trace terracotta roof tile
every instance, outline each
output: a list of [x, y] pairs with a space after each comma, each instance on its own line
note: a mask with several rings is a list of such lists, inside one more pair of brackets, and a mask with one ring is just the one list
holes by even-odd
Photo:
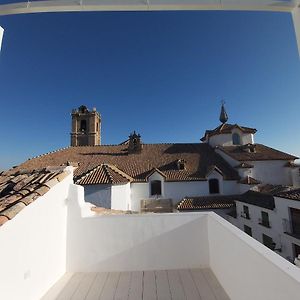
[[[141, 182], [145, 181], [148, 174], [155, 168], [159, 169], [162, 173], [166, 175], [166, 181], [195, 181], [206, 180], [206, 174], [209, 167], [213, 165], [217, 166], [221, 171], [225, 180], [239, 180], [238, 172], [231, 167], [230, 165], [207, 144], [201, 143], [195, 144], [143, 144], [143, 148], [140, 154], [128, 154], [127, 145], [109, 145], [93, 146], [71, 147], [54, 152], [31, 159], [20, 165], [17, 169], [27, 169], [31, 170], [39, 168], [44, 168], [53, 165], [67, 165], [68, 161], [78, 162], [78, 167], [74, 172], [74, 177], [75, 181], [81, 179], [81, 177], [94, 170], [101, 165], [105, 165], [113, 166], [124, 173], [136, 182]], [[178, 170], [177, 162], [179, 158], [185, 160], [185, 170]], [[102, 178], [107, 175], [97, 174]], [[98, 182], [94, 179], [93, 182]]]
[[104, 164], [101, 164], [101, 165], [95, 168], [75, 182], [78, 184], [84, 185], [101, 184], [113, 184], [126, 183], [132, 181], [132, 178], [131, 178], [123, 172], [117, 168], [113, 166]]
[[[272, 160], [286, 160], [288, 161], [297, 159], [297, 157], [280, 151], [266, 146], [261, 144], [252, 144], [254, 145], [232, 146], [218, 146], [217, 149], [219, 149], [234, 159], [238, 161], [251, 161]], [[253, 147], [253, 152], [249, 151], [251, 150], [246, 146]]]
[[299, 189], [294, 189], [289, 191], [281, 192], [277, 193], [275, 196], [288, 199], [291, 200], [293, 200], [300, 201], [300, 189], [298, 188]]
[[0, 178], [0, 226], [11, 219], [25, 207], [44, 194], [53, 186], [59, 182], [58, 177], [61, 181], [69, 173], [59, 170], [61, 171], [52, 172], [45, 169], [26, 171], [24, 169], [14, 169], [1, 173]]
[[7, 222], [9, 219], [5, 216], [1, 216], [0, 214], [0, 226]]
[[246, 177], [240, 180], [239, 183], [243, 184], [252, 185], [256, 185], [261, 183], [260, 181], [253, 178], [249, 176], [246, 176]]
[[201, 141], [205, 141], [208, 138], [215, 135], [222, 134], [227, 134], [232, 132], [232, 130], [236, 128], [240, 130], [245, 133], [251, 133], [253, 134], [257, 132], [258, 131], [254, 128], [252, 128], [241, 126], [240, 126], [237, 124], [229, 124], [225, 123], [220, 125], [219, 126], [212, 130], [206, 130], [205, 134], [204, 135], [201, 139]]
[[234, 206], [235, 204], [234, 200], [238, 199], [240, 195], [228, 195], [230, 196], [222, 195], [218, 195], [216, 196], [210, 196], [190, 197], [186, 197], [178, 204], [177, 209], [180, 211], [200, 210], [207, 209], [219, 209], [230, 208]]

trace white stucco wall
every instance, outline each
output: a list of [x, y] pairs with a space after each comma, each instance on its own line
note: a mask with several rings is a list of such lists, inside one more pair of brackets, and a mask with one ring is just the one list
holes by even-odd
[[35, 300], [40, 298], [66, 271], [67, 206], [67, 202], [69, 187], [73, 180], [73, 174], [71, 174], [61, 182], [56, 185], [48, 192], [25, 208], [11, 220], [2, 225], [0, 229], [0, 299], [10, 299]]
[[[236, 201], [237, 215], [237, 219], [228, 216], [225, 218], [243, 231], [244, 231], [244, 225], [249, 226], [252, 230], [252, 237], [262, 243], [263, 243], [262, 235], [265, 234], [271, 237], [276, 244], [276, 249], [281, 248], [282, 252], [277, 252], [279, 255], [292, 262], [294, 259], [293, 247], [293, 243], [300, 246], [300, 240], [288, 235], [284, 233], [283, 219], [290, 220], [289, 208], [295, 208], [300, 209], [300, 202], [281, 198], [275, 197], [275, 209], [271, 210], [252, 205], [247, 203]], [[261, 213], [262, 211], [267, 212], [269, 216], [270, 228], [264, 226], [259, 223], [259, 219], [262, 219]], [[243, 211], [243, 205], [248, 206], [249, 210], [250, 219], [249, 220], [240, 216]]]
[[246, 162], [254, 166], [255, 167], [251, 169], [250, 177], [251, 176], [260, 181], [263, 183], [286, 185], [292, 185], [291, 175], [290, 172], [290, 168], [285, 167], [286, 162], [288, 161], [278, 160], [273, 160], [271, 161], [252, 161]]
[[276, 212], [278, 221], [277, 221], [280, 225], [281, 226], [278, 225], [281, 235], [282, 233], [283, 252], [283, 256], [287, 258], [291, 257], [293, 261], [294, 259], [293, 244], [299, 245], [300, 247], [300, 239], [297, 239], [293, 237], [283, 233], [285, 229], [283, 225], [283, 219], [288, 220], [291, 222], [290, 212], [289, 208], [293, 208], [300, 209], [300, 202], [298, 201], [291, 200], [278, 197], [275, 197]]
[[85, 201], [93, 204], [99, 207], [111, 208], [112, 190], [112, 186], [108, 184], [100, 184], [98, 185], [85, 185], [84, 188], [85, 197]]
[[131, 195], [130, 187], [130, 183], [126, 183], [128, 184], [112, 185], [111, 190], [111, 209], [120, 210], [130, 210], [131, 208], [131, 202], [130, 193]]
[[299, 188], [300, 186], [300, 168], [290, 168], [289, 167], [292, 180], [292, 183], [295, 188]]
[[209, 146], [210, 144], [213, 148], [214, 147], [218, 145], [225, 146], [232, 146], [233, 144], [232, 138], [232, 134], [235, 133], [239, 134], [241, 141], [241, 145], [244, 145], [249, 143], [253, 144], [254, 142], [253, 134], [246, 134], [242, 133], [239, 129], [233, 129], [231, 134], [221, 134], [215, 135], [209, 138]]
[[[161, 198], [172, 199], [174, 205], [181, 201], [185, 197], [207, 196], [212, 194], [209, 194], [209, 190], [208, 181], [189, 181], [185, 182], [162, 182], [163, 186], [163, 194]], [[150, 183], [131, 183], [131, 192], [132, 210], [140, 211], [140, 200], [147, 199], [151, 198], [150, 193]], [[221, 194], [227, 195], [234, 194], [239, 192], [239, 185], [234, 181], [224, 181], [221, 176], [218, 172], [214, 172], [207, 178], [215, 178], [219, 179], [220, 188]]]
[[[85, 203], [79, 189], [79, 202], [75, 201], [69, 202], [68, 218], [67, 251], [67, 271], [75, 272], [153, 270], [192, 268], [208, 266], [208, 245], [206, 214], [154, 214], [110, 216], [86, 215], [80, 211], [80, 207], [84, 209]], [[197, 234], [189, 234], [192, 232]]]
[[240, 163], [240, 162], [234, 159], [228, 155], [224, 153], [224, 152], [218, 149], [215, 149], [215, 152], [218, 154], [225, 160], [231, 165], [229, 166], [235, 167], [239, 165]]
[[293, 300], [299, 299], [300, 277], [300, 270], [272, 251], [235, 227], [216, 215], [211, 215], [208, 219], [209, 241], [209, 251], [210, 267], [228, 294], [231, 300], [248, 300], [257, 299], [280, 300], [286, 299]]

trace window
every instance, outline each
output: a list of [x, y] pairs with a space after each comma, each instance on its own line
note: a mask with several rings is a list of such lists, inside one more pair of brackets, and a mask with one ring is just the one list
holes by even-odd
[[151, 195], [161, 195], [161, 181], [159, 180], [153, 180], [155, 181], [151, 181]]
[[209, 193], [212, 194], [218, 194], [219, 192], [219, 180], [217, 179], [210, 179], [209, 182]]
[[261, 214], [262, 218], [259, 220], [259, 224], [260, 224], [266, 227], [270, 227], [269, 216], [267, 212], [262, 211]]
[[97, 121], [96, 126], [96, 130], [98, 133], [99, 129], [99, 123]]
[[251, 227], [250, 227], [246, 225], [244, 225], [244, 232], [248, 234], [248, 235], [252, 237], [252, 231]]
[[272, 250], [274, 250], [275, 246], [275, 243], [274, 243], [272, 238], [267, 235], [263, 234], [262, 233], [263, 243], [263, 244]]
[[241, 145], [241, 141], [240, 136], [238, 133], [233, 133], [232, 137], [233, 145]]
[[80, 125], [80, 131], [86, 131], [87, 127], [87, 125], [86, 120], [81, 120]]
[[248, 206], [244, 205], [243, 207], [243, 211], [241, 215], [243, 218], [250, 219], [249, 208]]

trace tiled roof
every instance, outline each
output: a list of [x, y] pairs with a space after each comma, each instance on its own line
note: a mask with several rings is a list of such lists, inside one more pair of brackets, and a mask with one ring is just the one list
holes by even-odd
[[246, 177], [240, 180], [239, 183], [243, 184], [252, 185], [256, 185], [261, 183], [261, 182], [249, 176], [246, 176]]
[[89, 172], [78, 180], [77, 179], [76, 183], [82, 185], [104, 184], [115, 184], [126, 183], [132, 181], [133, 179], [129, 176], [120, 170], [113, 166], [103, 164], [100, 165]]
[[41, 196], [48, 192], [53, 186], [64, 179], [69, 173], [62, 171], [53, 171], [45, 169], [30, 171], [21, 170], [13, 172], [3, 172], [0, 176], [0, 226], [20, 212], [21, 210]]
[[295, 168], [299, 168], [300, 166], [300, 165], [293, 162], [287, 162], [285, 165], [285, 167]]
[[219, 209], [230, 208], [234, 206], [235, 204], [234, 200], [238, 199], [240, 195], [231, 195], [227, 196], [221, 195], [217, 195], [219, 196], [210, 196], [190, 197], [186, 197], [178, 204], [177, 209], [180, 211], [203, 210], [201, 209]]
[[269, 194], [266, 194], [255, 191], [250, 190], [245, 193], [241, 195], [239, 199], [236, 200], [238, 201], [250, 204], [264, 208], [272, 210], [275, 208], [275, 204], [273, 195]]
[[[280, 151], [266, 146], [261, 144], [252, 144], [254, 145], [232, 146], [218, 146], [217, 149], [219, 149], [234, 159], [238, 161], [251, 161], [272, 160], [293, 160], [297, 159], [297, 157]], [[252, 148], [253, 152], [250, 151], [250, 148]]]
[[[221, 171], [225, 180], [239, 180], [238, 172], [227, 163], [219, 154], [215, 153], [214, 149], [207, 144], [198, 143], [196, 144], [144, 144], [141, 153], [128, 154], [127, 145], [109, 145], [93, 146], [71, 147], [54, 152], [31, 159], [20, 165], [17, 169], [32, 169], [41, 168], [53, 165], [66, 165], [68, 161], [80, 163], [74, 174], [76, 180], [102, 164], [106, 164], [114, 166], [132, 178], [135, 182], [146, 181], [147, 176], [155, 168], [159, 169], [166, 177], [166, 181], [193, 181], [206, 180], [206, 174], [208, 169], [212, 166], [218, 167]], [[178, 170], [177, 164], [178, 159], [185, 159], [185, 170]]]
[[256, 129], [242, 126], [240, 126], [237, 124], [230, 124], [224, 123], [212, 130], [206, 130], [206, 131], [204, 135], [201, 139], [201, 141], [205, 141], [208, 138], [215, 135], [222, 134], [227, 134], [232, 132], [232, 130], [236, 128], [240, 130], [244, 133], [252, 133], [252, 134], [256, 133], [257, 130]]
[[238, 165], [234, 167], [236, 168], [253, 168], [254, 166], [250, 164], [243, 162]]
[[288, 191], [277, 193], [275, 196], [288, 199], [293, 200], [300, 201], [300, 189], [298, 188], [299, 189], [295, 189]]

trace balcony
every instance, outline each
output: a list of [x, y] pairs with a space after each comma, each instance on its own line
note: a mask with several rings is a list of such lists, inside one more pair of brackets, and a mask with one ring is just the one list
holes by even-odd
[[[46, 197], [39, 199], [24, 209], [20, 215], [1, 227], [0, 234], [1, 253], [0, 258], [0, 289], [1, 299], [20, 299], [24, 300], [47, 299], [131, 299], [158, 299], [159, 295], [166, 299], [214, 299], [251, 300], [255, 299], [290, 300], [299, 299], [300, 281], [300, 270], [296, 267], [213, 212], [193, 213], [142, 214], [122, 215], [99, 215], [91, 210], [91, 205], [84, 202], [83, 187], [72, 185], [67, 189], [62, 189], [59, 183], [56, 189], [50, 190]], [[68, 190], [68, 195], [61, 192]]]
[[267, 228], [271, 228], [271, 226], [269, 220], [267, 220], [259, 218], [259, 222], [258, 223], [262, 226], [266, 227]]
[[282, 221], [283, 225], [283, 229], [284, 233], [297, 239], [300, 239], [300, 220], [294, 220], [290, 221], [286, 219], [283, 219]]

